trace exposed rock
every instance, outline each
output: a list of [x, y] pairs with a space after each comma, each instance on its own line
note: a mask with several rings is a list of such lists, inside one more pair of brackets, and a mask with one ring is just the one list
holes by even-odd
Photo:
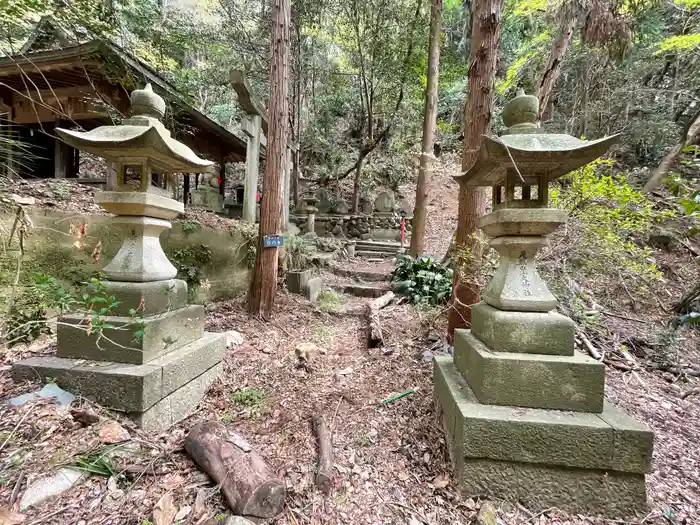
[[51, 498], [60, 494], [79, 484], [87, 478], [89, 474], [70, 468], [61, 468], [56, 474], [36, 480], [27, 488], [20, 501], [20, 511], [23, 511], [30, 507], [37, 506]]
[[395, 203], [395, 198], [393, 193], [389, 191], [383, 191], [375, 198], [374, 205], [374, 210], [381, 213], [386, 213], [394, 211]]
[[319, 348], [316, 344], [308, 342], [300, 343], [295, 347], [295, 353], [300, 362], [311, 362], [319, 352]]
[[330, 193], [324, 188], [320, 188], [316, 193], [317, 202], [316, 207], [320, 213], [327, 213], [331, 210], [332, 206], [332, 202]]
[[230, 516], [225, 520], [224, 525], [255, 525], [255, 523], [241, 516]]
[[54, 398], [57, 405], [62, 408], [66, 408], [74, 401], [75, 397], [74, 395], [60, 388], [54, 383], [47, 383], [41, 390], [21, 395], [9, 400], [10, 405], [22, 405], [30, 401], [33, 401], [39, 399], [47, 399]]
[[128, 431], [121, 426], [117, 421], [110, 421], [101, 427], [98, 433], [101, 442], [108, 444], [114, 444], [128, 441], [131, 437]]
[[500, 521], [498, 518], [498, 510], [491, 502], [487, 501], [483, 501], [482, 503], [476, 519], [476, 525], [500, 525]]
[[344, 214], [348, 213], [350, 209], [349, 206], [344, 200], [340, 199], [334, 204], [333, 208], [333, 212], [339, 214]]
[[238, 331], [232, 330], [227, 332], [226, 333], [226, 342], [227, 348], [232, 348], [232, 347], [241, 345], [243, 342], [243, 337]]
[[98, 422], [100, 418], [98, 414], [92, 409], [88, 407], [80, 409], [71, 409], [71, 415], [73, 418], [84, 426], [89, 426]]

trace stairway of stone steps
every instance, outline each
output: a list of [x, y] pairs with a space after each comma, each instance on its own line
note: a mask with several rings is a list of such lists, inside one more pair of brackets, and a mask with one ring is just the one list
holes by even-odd
[[348, 266], [341, 263], [330, 265], [329, 269], [332, 276], [327, 281], [330, 287], [339, 292], [359, 297], [375, 298], [380, 296], [391, 290], [390, 284], [391, 274], [391, 269], [386, 266], [377, 265], [374, 267], [370, 265], [359, 267]]
[[356, 242], [355, 249], [355, 254], [357, 257], [374, 258], [387, 258], [396, 257], [397, 253], [402, 249], [400, 243], [385, 241], [360, 240]]

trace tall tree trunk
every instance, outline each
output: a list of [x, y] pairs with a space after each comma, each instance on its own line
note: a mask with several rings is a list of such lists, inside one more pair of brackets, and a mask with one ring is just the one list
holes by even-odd
[[575, 18], [565, 6], [561, 16], [561, 20], [559, 33], [553, 43], [548, 62], [543, 74], [538, 93], [540, 113], [539, 118], [542, 119], [548, 104], [551, 93], [556, 82], [561, 72], [561, 67], [562, 61], [568, 49], [573, 33], [575, 22]]
[[289, 126], [288, 101], [291, 0], [272, 0], [272, 34], [270, 78], [270, 101], [268, 111], [268, 141], [263, 182], [263, 192], [261, 205], [259, 231], [255, 265], [250, 287], [248, 304], [250, 316], [257, 314], [269, 319], [273, 307], [277, 284], [278, 248], [264, 248], [264, 238], [268, 235], [280, 234], [283, 190], [283, 174], [285, 166]]
[[353, 214], [359, 213], [360, 197], [360, 189], [361, 175], [364, 157], [362, 154], [358, 159], [355, 170], [355, 174], [353, 184], [353, 190], [351, 208]]
[[433, 0], [431, 6], [431, 15], [429, 45], [429, 57], [425, 97], [422, 144], [413, 219], [413, 228], [409, 253], [416, 258], [423, 252], [427, 210], [428, 184], [431, 177], [434, 158], [433, 150], [435, 139], [436, 116], [437, 112], [439, 65], [443, 0]]
[[[484, 135], [488, 132], [491, 123], [494, 86], [498, 55], [500, 32], [500, 16], [501, 0], [476, 0], [472, 3], [471, 18], [472, 22], [468, 79], [468, 95], [463, 115], [465, 133], [462, 160], [462, 171], [469, 169], [475, 161]], [[455, 328], [467, 328], [471, 321], [471, 305], [478, 302], [480, 293], [477, 284], [467, 281], [470, 272], [474, 272], [479, 263], [477, 231], [476, 224], [479, 216], [485, 213], [488, 201], [488, 196], [484, 188], [466, 186], [462, 184], [459, 191], [459, 200], [458, 223], [456, 237], [457, 256], [453, 280], [453, 307], [450, 313], [448, 328], [449, 337], [453, 336]]]
[[650, 192], [661, 183], [665, 175], [673, 165], [680, 154], [684, 147], [694, 144], [697, 139], [700, 139], [700, 110], [698, 110], [689, 122], [684, 131], [681, 141], [675, 146], [671, 150], [661, 161], [658, 167], [653, 171], [651, 176], [643, 188], [644, 192]]

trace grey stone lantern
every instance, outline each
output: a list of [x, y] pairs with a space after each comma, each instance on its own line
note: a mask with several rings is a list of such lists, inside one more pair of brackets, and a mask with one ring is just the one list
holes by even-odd
[[645, 475], [650, 469], [653, 444], [652, 432], [604, 400], [605, 364], [575, 350], [575, 323], [556, 311], [557, 301], [535, 268], [535, 253], [548, 242], [546, 237], [567, 220], [566, 211], [547, 207], [549, 182], [596, 159], [618, 138], [610, 137], [595, 141], [583, 141], [567, 135], [545, 133], [537, 124], [538, 98], [520, 93], [504, 107], [503, 119], [509, 130], [501, 137], [485, 137], [474, 166], [456, 178], [462, 184], [493, 187], [493, 211], [480, 219], [478, 225], [491, 239], [490, 243], [500, 254], [500, 266], [484, 291], [481, 302], [472, 306], [471, 330], [455, 330], [454, 355], [434, 358], [435, 397], [455, 465], [455, 475], [465, 495], [520, 501], [535, 512], [554, 507], [577, 513], [627, 517], [646, 507]]
[[98, 334], [87, 326], [85, 314], [63, 314], [57, 327], [58, 349], [56, 356], [28, 358], [12, 365], [15, 379], [51, 378], [61, 386], [102, 405], [125, 413], [146, 430], [163, 430], [190, 414], [222, 369], [221, 361], [225, 350], [225, 335], [204, 332], [204, 308], [200, 305], [187, 305], [187, 282], [175, 278], [178, 272], [164, 253], [159, 240], [160, 234], [171, 227], [171, 220], [183, 211], [183, 204], [172, 198], [175, 172], [205, 172], [212, 163], [199, 157], [188, 147], [174, 139], [160, 121], [165, 111], [165, 101], [147, 85], [145, 89], [134, 91], [131, 96], [132, 117], [125, 119], [121, 125], [99, 127], [86, 133], [60, 129], [55, 130], [67, 144], [118, 164], [117, 190], [98, 193], [95, 200], [107, 211], [117, 215], [109, 221], [122, 227], [125, 237], [116, 255], [102, 270], [108, 279], [102, 282], [102, 290], [119, 303], [104, 316], [104, 329]]
[[56, 130], [61, 139], [75, 148], [104, 158], [117, 164], [117, 190], [101, 192], [96, 195], [96, 200], [105, 210], [118, 216], [117, 222], [125, 226], [128, 233], [118, 254], [102, 271], [109, 279], [117, 281], [153, 281], [175, 278], [177, 271], [164, 254], [159, 241], [160, 234], [171, 227], [170, 221], [184, 211], [184, 205], [172, 198], [176, 173], [186, 172], [193, 173], [207, 171], [214, 163], [199, 157], [187, 146], [172, 138], [170, 133], [160, 121], [165, 112], [165, 101], [148, 85], [142, 90], [135, 90], [131, 95], [132, 117], [115, 126], [102, 126], [86, 133], [62, 129]]

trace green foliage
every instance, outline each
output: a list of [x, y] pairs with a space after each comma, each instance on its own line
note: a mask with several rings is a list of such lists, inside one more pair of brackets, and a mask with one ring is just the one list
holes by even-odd
[[289, 271], [294, 271], [307, 269], [312, 266], [312, 258], [310, 249], [301, 237], [294, 235], [285, 236], [284, 247], [284, 263], [281, 269], [285, 268]]
[[202, 284], [203, 275], [202, 268], [212, 260], [212, 253], [208, 246], [201, 244], [174, 251], [170, 257], [178, 272], [178, 278], [185, 280], [191, 290]]
[[119, 476], [119, 468], [117, 468], [110, 458], [110, 452], [116, 448], [113, 446], [106, 446], [98, 449], [94, 452], [82, 455], [76, 456], [73, 460], [71, 467], [90, 474], [106, 477]]
[[319, 307], [322, 311], [328, 312], [337, 310], [341, 306], [345, 303], [344, 297], [339, 294], [335, 291], [330, 289], [325, 289], [320, 292], [318, 297]]
[[436, 261], [432, 257], [424, 256], [415, 258], [405, 255], [398, 259], [392, 275], [392, 289], [396, 292], [406, 296], [415, 304], [422, 304], [437, 305], [445, 303], [451, 297], [453, 271], [452, 269]]
[[186, 221], [182, 223], [182, 228], [183, 232], [187, 234], [197, 232], [200, 228], [200, 224], [196, 222], [192, 222]]
[[696, 33], [694, 34], [676, 35], [667, 38], [658, 44], [659, 49], [656, 53], [661, 53], [671, 51], [685, 52], [700, 51], [700, 33]]
[[647, 196], [631, 187], [623, 173], [612, 173], [612, 162], [598, 160], [560, 179], [560, 186], [549, 191], [552, 204], [567, 210], [572, 218], [582, 223], [582, 244], [572, 247], [573, 260], [593, 276], [597, 273], [614, 269], [622, 276], [640, 280], [644, 284], [660, 278], [661, 274], [651, 258], [652, 254], [650, 247], [639, 247], [655, 225], [673, 217], [674, 213], [656, 211]]
[[230, 400], [235, 404], [244, 407], [249, 411], [250, 415], [257, 417], [266, 414], [268, 411], [266, 395], [262, 389], [249, 387], [245, 387], [234, 391], [230, 393]]

